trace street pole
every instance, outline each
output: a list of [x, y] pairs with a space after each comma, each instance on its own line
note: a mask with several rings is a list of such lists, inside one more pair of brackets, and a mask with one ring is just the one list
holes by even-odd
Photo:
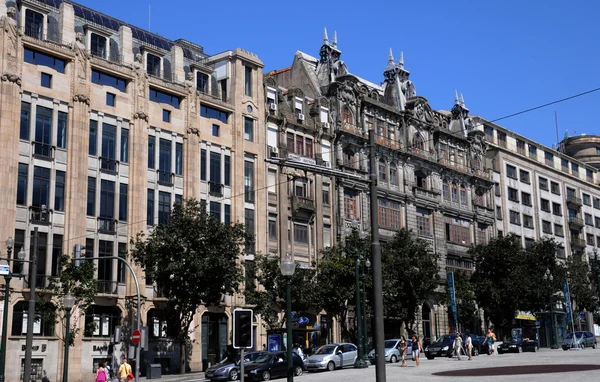
[[34, 246], [33, 257], [31, 260], [29, 272], [29, 281], [30, 295], [28, 308], [26, 340], [25, 359], [23, 381], [26, 382], [30, 382], [31, 378], [31, 365], [32, 359], [33, 337], [33, 326], [35, 319], [35, 302], [36, 298], [35, 291], [36, 287], [38, 246], [38, 227], [34, 227]]
[[66, 322], [66, 329], [64, 349], [63, 375], [63, 382], [68, 382], [68, 361], [69, 357], [70, 337], [70, 323], [71, 307], [65, 308]]
[[[355, 264], [355, 301], [356, 307], [355, 311], [357, 332], [357, 342], [358, 352], [357, 357], [354, 363], [354, 368], [366, 368], [367, 366], [365, 361], [363, 357], [363, 344], [361, 314], [360, 284], [359, 277], [359, 270], [360, 260], [357, 252]], [[357, 235], [356, 229], [354, 230], [352, 235]]]
[[293, 382], [294, 378], [292, 347], [292, 334], [291, 311], [292, 307], [291, 302], [291, 278], [290, 276], [287, 277], [286, 294], [286, 320], [287, 342], [286, 346], [287, 354], [287, 382]]
[[4, 276], [5, 282], [4, 305], [3, 315], [2, 332], [1, 347], [0, 362], [0, 382], [4, 382], [5, 380], [6, 352], [7, 342], [8, 335], [7, 330], [8, 313], [9, 305], [9, 297], [10, 289], [9, 285], [12, 277], [9, 273], [9, 275]]
[[[366, 277], [364, 265], [363, 264], [362, 273], [362, 303], [363, 313], [362, 317], [363, 333], [363, 359], [365, 359], [367, 354], [370, 350], [368, 344], [368, 337], [367, 316], [366, 293]], [[368, 363], [364, 363], [367, 365], [368, 367]]]
[[370, 159], [370, 170], [369, 174], [370, 182], [370, 215], [371, 235], [371, 250], [373, 270], [373, 293], [374, 297], [373, 301], [374, 309], [374, 335], [376, 367], [376, 382], [386, 382], [385, 359], [384, 334], [383, 299], [381, 249], [379, 239], [378, 210], [377, 189], [377, 162], [375, 148], [375, 138], [373, 128], [368, 131], [369, 137]]

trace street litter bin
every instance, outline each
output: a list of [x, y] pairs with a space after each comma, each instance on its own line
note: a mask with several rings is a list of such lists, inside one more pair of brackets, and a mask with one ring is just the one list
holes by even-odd
[[162, 368], [161, 364], [149, 364], [147, 368], [147, 372], [146, 375], [147, 379], [160, 379], [161, 377], [161, 368]]

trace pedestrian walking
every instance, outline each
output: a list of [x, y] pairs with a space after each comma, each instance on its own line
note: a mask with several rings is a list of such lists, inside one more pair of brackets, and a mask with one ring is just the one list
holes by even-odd
[[472, 352], [473, 346], [472, 339], [469, 332], [468, 332], [465, 334], [466, 338], [465, 342], [466, 346], [466, 350], [468, 358], [468, 360], [472, 360]]
[[101, 362], [97, 364], [99, 365], [98, 366], [96, 374], [95, 382], [107, 382], [107, 380], [106, 375], [107, 377], [106, 371], [103, 366], [105, 365]]
[[488, 329], [486, 337], [486, 339], [488, 346], [488, 353], [489, 355], [493, 355], [495, 350], [494, 348], [494, 344], [496, 340], [496, 337], [494, 333], [489, 329]]
[[401, 367], [405, 367], [407, 366], [406, 361], [406, 356], [408, 345], [406, 340], [404, 336], [402, 336], [400, 342], [397, 347], [401, 356]]
[[412, 357], [416, 364], [416, 367], [418, 367], [420, 363], [419, 361], [420, 345], [418, 339], [418, 338], [414, 333], [412, 336]]
[[118, 373], [119, 381], [122, 382], [126, 382], [130, 380], [134, 379], [131, 366], [127, 363], [127, 361], [124, 357], [121, 361], [121, 365], [119, 367]]
[[453, 346], [454, 352], [455, 352], [457, 356], [457, 360], [461, 360], [461, 356], [460, 355], [462, 347], [462, 337], [461, 337], [459, 332], [457, 332], [454, 341]]

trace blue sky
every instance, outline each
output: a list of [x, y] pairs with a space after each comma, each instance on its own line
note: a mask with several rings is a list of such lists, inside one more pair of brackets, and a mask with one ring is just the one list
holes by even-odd
[[[264, 61], [266, 71], [290, 66], [296, 49], [317, 56], [322, 39], [323, 27], [327, 27], [330, 38], [337, 29], [339, 47], [351, 73], [377, 83], [381, 82], [389, 47], [393, 49], [396, 58], [404, 50], [405, 66], [410, 72], [419, 95], [426, 97], [434, 109], [451, 109], [455, 89], [464, 94], [465, 101], [472, 113], [488, 119], [497, 118], [595, 88], [600, 87], [599, 40], [600, 24], [596, 19], [600, 13], [600, 2], [576, 0], [567, 2], [554, 0], [502, 1], [481, 0], [355, 1], [268, 1], [128, 0], [78, 0], [82, 4], [142, 28], [148, 28], [148, 5], [151, 10], [151, 31], [171, 39], [184, 38], [203, 46], [209, 55], [237, 47], [253, 51]], [[558, 112], [560, 140], [568, 129], [570, 134], [600, 134], [594, 115], [600, 101], [600, 91], [586, 96], [498, 122], [508, 128], [546, 145], [556, 143], [554, 111]]]

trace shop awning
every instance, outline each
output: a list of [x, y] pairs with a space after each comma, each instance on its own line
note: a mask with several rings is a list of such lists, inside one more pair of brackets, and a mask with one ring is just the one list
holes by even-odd
[[515, 318], [518, 319], [525, 320], [536, 321], [536, 318], [532, 313], [528, 312], [518, 311], [518, 312]]

